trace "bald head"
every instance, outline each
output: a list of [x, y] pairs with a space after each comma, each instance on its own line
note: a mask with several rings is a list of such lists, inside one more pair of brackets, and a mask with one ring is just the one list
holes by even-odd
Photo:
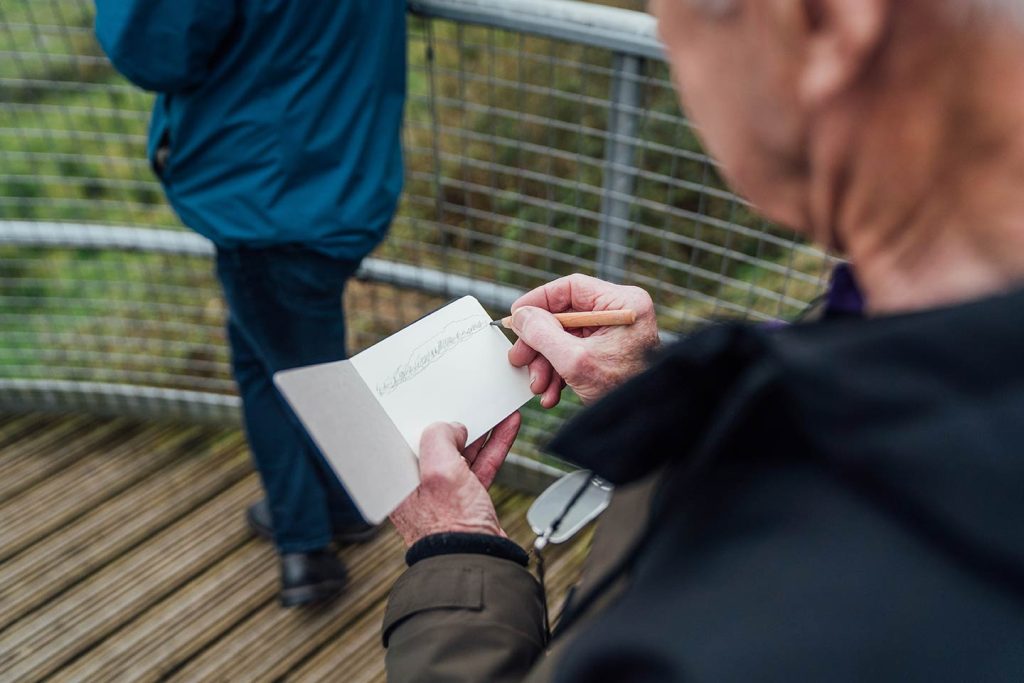
[[[652, 5], [685, 108], [731, 184], [774, 220], [804, 232], [820, 244], [856, 255], [900, 252], [921, 260], [942, 240], [978, 243], [981, 225], [999, 225], [984, 207], [1007, 207], [1024, 194], [1024, 76], [1024, 0], [653, 0]], [[910, 240], [907, 225], [922, 220], [922, 238]], [[1024, 205], [1012, 229], [1020, 231], [1024, 264]], [[992, 242], [975, 251], [999, 254], [998, 243]], [[953, 232], [949, 216], [968, 216]], [[985, 192], [984, 186], [1007, 190]]]
[[[915, 155], [946, 153], [999, 134], [991, 105], [1008, 91], [1024, 95], [1024, 25], [1024, 0], [657, 0], [652, 4], [686, 108], [701, 130], [707, 147], [719, 159], [729, 180], [772, 218], [809, 232], [814, 238], [832, 244], [835, 206], [808, 207], [808, 187], [844, 165], [872, 164], [862, 156], [878, 141], [921, 141]], [[965, 119], [977, 129], [965, 130]], [[891, 180], [889, 172], [876, 175]]]

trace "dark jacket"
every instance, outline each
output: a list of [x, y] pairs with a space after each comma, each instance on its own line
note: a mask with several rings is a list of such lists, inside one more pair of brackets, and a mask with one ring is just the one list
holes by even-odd
[[527, 570], [506, 559], [463, 554], [438, 556], [415, 563], [394, 588], [384, 628], [391, 682], [418, 681], [1023, 681], [1024, 671], [1024, 291], [959, 306], [886, 318], [826, 320], [773, 330], [742, 326], [713, 327], [668, 350], [651, 369], [579, 416], [551, 445], [555, 451], [618, 484], [630, 503], [615, 505], [601, 522], [588, 569], [550, 645], [543, 644], [538, 591]]
[[158, 92], [150, 130], [150, 159], [161, 145], [169, 147], [166, 162], [157, 167], [169, 199], [185, 223], [223, 247], [261, 247], [287, 243], [304, 244], [332, 256], [354, 260], [363, 256], [382, 239], [395, 209], [402, 183], [400, 129], [405, 91], [405, 0], [216, 0], [97, 0], [96, 32], [103, 47], [117, 69], [141, 87]]

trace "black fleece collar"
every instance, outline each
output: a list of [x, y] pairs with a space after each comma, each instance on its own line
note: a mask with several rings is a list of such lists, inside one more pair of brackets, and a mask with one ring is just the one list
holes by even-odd
[[771, 428], [757, 427], [766, 457], [794, 443], [806, 444], [805, 452], [792, 457], [814, 457], [926, 521], [934, 531], [986, 549], [1009, 572], [1024, 572], [1024, 294], [1024, 290], [961, 305], [898, 316], [820, 321], [777, 329], [735, 324], [713, 326], [671, 347], [647, 371], [571, 421], [550, 445], [550, 451], [621, 485], [665, 466], [697, 466], [705, 459], [729, 456], [720, 452], [725, 434], [754, 428], [757, 414], [771, 414]]

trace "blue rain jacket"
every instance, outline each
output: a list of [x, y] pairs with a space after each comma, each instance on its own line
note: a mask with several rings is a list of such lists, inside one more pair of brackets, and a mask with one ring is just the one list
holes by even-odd
[[162, 141], [169, 146], [169, 157], [160, 175], [170, 201], [185, 223], [224, 248], [301, 244], [339, 258], [360, 259], [381, 240], [394, 213], [402, 183], [400, 132], [405, 92], [405, 0], [97, 0], [96, 35], [115, 67], [140, 87], [159, 93], [150, 126], [149, 153], [151, 161]]

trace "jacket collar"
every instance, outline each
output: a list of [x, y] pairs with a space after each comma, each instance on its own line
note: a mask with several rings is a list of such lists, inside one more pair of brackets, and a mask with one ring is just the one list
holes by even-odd
[[931, 532], [981, 549], [999, 571], [1024, 572], [1024, 294], [1024, 290], [952, 307], [874, 319], [833, 319], [776, 329], [732, 324], [711, 327], [666, 350], [650, 369], [571, 421], [551, 444], [551, 451], [621, 485], [666, 465], [696, 468], [705, 459], [723, 457], [724, 434], [752, 428], [757, 411], [770, 411], [774, 424], [766, 430], [761, 419], [757, 439], [767, 455], [783, 438], [807, 444], [806, 452], [791, 457], [818, 458], [823, 465], [866, 486], [890, 502], [908, 510]]

